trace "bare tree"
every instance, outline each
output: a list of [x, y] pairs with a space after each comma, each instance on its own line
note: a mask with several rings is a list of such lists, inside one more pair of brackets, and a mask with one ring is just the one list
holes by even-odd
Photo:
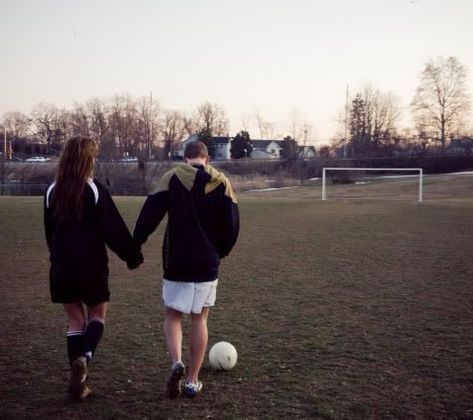
[[72, 136], [81, 136], [90, 137], [91, 135], [90, 125], [91, 119], [87, 107], [79, 103], [75, 103], [73, 109], [69, 113], [69, 128]]
[[375, 149], [390, 143], [394, 135], [397, 130], [396, 125], [401, 113], [399, 102], [397, 97], [390, 93], [384, 93], [367, 85], [363, 90], [363, 97], [365, 105], [365, 109], [367, 122], [367, 131], [370, 138], [371, 146]]
[[109, 109], [105, 103], [99, 98], [92, 98], [86, 104], [88, 112], [90, 124], [90, 135], [99, 143], [101, 150], [105, 157], [109, 157], [111, 155], [111, 151], [113, 140], [110, 135], [107, 138], [107, 133], [110, 133], [109, 113]]
[[17, 111], [13, 111], [4, 114], [2, 118], [3, 125], [5, 126], [7, 131], [12, 135], [14, 139], [27, 137], [31, 126], [32, 120], [26, 115], [21, 112]]
[[415, 119], [419, 130], [435, 130], [438, 134], [438, 138], [441, 143], [442, 148], [444, 148], [448, 137], [461, 123], [462, 119], [469, 107], [470, 101], [466, 86], [466, 79], [467, 71], [464, 65], [461, 64], [456, 57], [449, 57], [446, 59], [441, 57], [435, 60], [428, 60], [421, 75], [420, 82], [413, 100], [411, 104]]
[[[57, 109], [56, 122], [56, 141], [59, 147], [61, 147], [65, 143], [67, 139], [75, 135], [87, 135], [88, 130], [87, 125], [87, 116], [85, 115], [85, 126], [80, 121], [84, 116], [78, 115], [76, 121], [75, 108], [73, 111], [69, 111], [65, 108]], [[78, 124], [73, 128], [73, 123]]]
[[160, 130], [159, 118], [160, 106], [159, 102], [155, 100], [153, 101], [151, 95], [150, 97], [144, 96], [137, 101], [137, 115], [136, 138], [141, 158], [147, 160], [151, 159], [156, 138], [157, 138]]
[[241, 122], [243, 131], [249, 131], [250, 127], [251, 116], [247, 114], [245, 114], [241, 116]]
[[362, 91], [356, 94], [350, 105], [348, 116], [349, 124], [349, 144], [351, 148], [352, 156], [359, 157], [384, 152], [385, 147], [392, 143], [397, 130], [396, 126], [400, 113], [400, 109], [398, 101], [396, 97], [389, 93], [384, 93], [367, 85]]
[[38, 135], [41, 141], [45, 142], [47, 145], [47, 153], [50, 153], [52, 149], [59, 150], [61, 145], [61, 131], [58, 120], [59, 112], [58, 108], [54, 104], [40, 103], [34, 107], [32, 112], [31, 117], [36, 127], [36, 135]]
[[301, 120], [301, 113], [299, 109], [298, 108], [294, 108], [290, 111], [289, 115], [290, 127], [290, 133], [291, 137], [297, 141], [302, 137]]
[[218, 136], [223, 136], [228, 135], [228, 126], [229, 122], [223, 107], [215, 103], [205, 102], [197, 107], [197, 115], [198, 133], [204, 133], [207, 137]]
[[198, 123], [196, 117], [188, 112], [187, 112], [183, 114], [183, 122], [185, 130], [188, 136], [191, 136], [198, 133]]
[[31, 129], [32, 121], [28, 116], [18, 111], [12, 111], [4, 114], [2, 118], [3, 126], [5, 132], [1, 133], [4, 141], [6, 137], [3, 137], [8, 131], [9, 135], [9, 146], [5, 145], [6, 146], [10, 156], [10, 159], [14, 150], [18, 151], [22, 147], [19, 145], [25, 143]]
[[135, 100], [129, 95], [116, 95], [113, 99], [111, 104], [110, 119], [110, 124], [113, 138], [121, 154], [128, 155], [133, 155], [138, 149], [138, 144], [136, 136], [136, 131], [138, 115], [138, 112]]
[[268, 120], [258, 111], [256, 111], [254, 115], [255, 120], [259, 130], [261, 139], [269, 139], [273, 137], [274, 137], [275, 125], [274, 123]]
[[172, 159], [173, 153], [179, 145], [179, 144], [183, 139], [187, 131], [185, 123], [186, 119], [183, 114], [178, 111], [171, 110], [167, 110], [164, 112], [164, 116], [162, 120], [162, 135], [164, 144], [164, 148], [165, 154], [168, 159]]

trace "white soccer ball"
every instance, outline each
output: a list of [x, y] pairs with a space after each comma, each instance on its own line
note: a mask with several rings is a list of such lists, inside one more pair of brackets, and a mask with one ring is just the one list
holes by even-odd
[[231, 343], [222, 341], [218, 342], [212, 346], [209, 352], [209, 360], [210, 364], [214, 369], [221, 370], [229, 370], [233, 368], [236, 364], [238, 355], [236, 349]]

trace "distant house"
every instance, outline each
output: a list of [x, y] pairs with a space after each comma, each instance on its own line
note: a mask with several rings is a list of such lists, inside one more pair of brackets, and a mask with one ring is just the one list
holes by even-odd
[[298, 156], [305, 159], [315, 158], [316, 156], [316, 150], [314, 146], [298, 146]]
[[473, 146], [473, 137], [464, 137], [460, 138], [452, 139], [448, 147], [448, 149], [449, 153], [457, 155], [465, 155], [469, 156], [472, 154]]
[[255, 149], [252, 150], [251, 157], [253, 159], [278, 159], [278, 157], [273, 154], [270, 153], [265, 150]]
[[[223, 136], [221, 137], [212, 137], [212, 141], [214, 146], [214, 154], [213, 158], [216, 160], [227, 160], [231, 158], [230, 151], [231, 142], [232, 138], [230, 137]], [[183, 141], [181, 147], [175, 151], [174, 155], [174, 159], [183, 158], [185, 148], [189, 142], [198, 141], [199, 135], [195, 134]]]
[[[251, 141], [253, 149], [251, 154], [251, 158], [256, 159], [280, 159], [284, 148], [285, 140], [266, 140], [256, 139]], [[216, 160], [226, 160], [231, 159], [231, 155], [230, 150], [233, 137], [228, 137], [211, 137], [214, 145], [214, 154], [213, 158]], [[298, 146], [298, 156], [305, 158], [312, 158], [316, 156], [315, 146]], [[184, 140], [180, 148], [175, 151], [173, 158], [176, 159], [182, 159], [186, 145], [190, 142], [198, 140], [198, 135], [195, 134]]]
[[252, 158], [281, 158], [281, 151], [283, 150], [285, 141], [283, 140], [260, 140], [256, 139], [251, 141], [253, 147]]

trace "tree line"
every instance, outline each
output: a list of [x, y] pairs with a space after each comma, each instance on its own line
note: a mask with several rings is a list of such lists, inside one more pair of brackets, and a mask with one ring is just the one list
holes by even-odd
[[385, 156], [397, 148], [436, 148], [443, 152], [451, 139], [471, 135], [471, 101], [467, 87], [467, 69], [456, 57], [440, 58], [428, 60], [421, 74], [419, 84], [410, 105], [414, 124], [414, 135], [409, 129], [402, 133], [398, 124], [401, 114], [400, 100], [395, 96], [367, 86], [355, 94], [353, 99], [347, 104], [343, 121], [344, 135], [336, 144], [344, 147], [348, 156], [353, 158], [374, 157], [380, 154]]
[[[188, 136], [197, 134], [213, 150], [212, 138], [216, 136], [229, 136], [229, 120], [222, 105], [208, 102], [202, 103], [192, 113], [164, 108], [150, 97], [136, 98], [128, 94], [114, 96], [110, 99], [93, 98], [82, 104], [76, 103], [71, 109], [59, 108], [53, 104], [39, 103], [28, 115], [17, 111], [4, 114], [2, 120], [5, 132], [14, 148], [19, 151], [27, 149], [32, 140], [44, 144], [48, 154], [57, 154], [65, 140], [72, 136], [87, 136], [96, 139], [100, 145], [101, 158], [114, 158], [126, 156], [136, 156], [144, 160], [153, 159], [171, 159], [174, 152]], [[467, 87], [467, 70], [456, 57], [440, 58], [428, 60], [422, 72], [417, 89], [410, 105], [415, 127], [411, 129], [399, 129], [402, 110], [399, 98], [369, 86], [357, 91], [344, 108], [339, 134], [332, 140], [332, 144], [320, 148], [319, 153], [323, 155], [333, 154], [335, 150], [343, 150], [347, 158], [385, 156], [397, 149], [437, 147], [443, 151], [451, 138], [471, 135], [467, 123], [471, 121], [471, 101]], [[284, 135], [276, 133], [276, 124], [267, 119], [258, 111], [250, 116], [243, 116], [241, 123], [242, 130], [231, 139], [231, 158], [250, 157], [253, 149], [249, 132], [250, 120], [255, 124], [261, 139], [286, 138], [285, 156], [293, 156], [298, 145], [305, 145], [313, 136], [313, 126], [307, 118], [302, 118], [299, 111], [293, 110], [289, 116], [290, 123]]]
[[113, 158], [127, 156], [136, 156], [146, 160], [152, 158], [170, 158], [175, 148], [179, 146], [184, 138], [195, 133], [204, 132], [213, 136], [226, 134], [228, 130], [228, 119], [223, 108], [219, 105], [207, 102], [199, 105], [194, 113], [190, 114], [181, 111], [165, 109], [150, 97], [136, 98], [128, 94], [115, 96], [109, 100], [93, 98], [83, 104], [76, 103], [72, 109], [59, 108], [53, 104], [43, 103], [36, 105], [29, 115], [16, 111], [7, 113], [3, 116], [3, 123], [14, 148], [20, 149], [33, 141], [45, 144], [47, 154], [57, 154], [66, 139], [73, 136], [85, 136], [94, 138], [100, 144], [100, 157], [105, 158]]

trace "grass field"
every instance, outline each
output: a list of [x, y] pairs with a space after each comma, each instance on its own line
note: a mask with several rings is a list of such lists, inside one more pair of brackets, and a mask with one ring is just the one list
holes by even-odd
[[[160, 255], [161, 227], [145, 247], [145, 265], [130, 273], [115, 256], [110, 256], [112, 295], [106, 333], [91, 367], [90, 382], [95, 394], [85, 403], [71, 404], [66, 397], [68, 370], [64, 336], [67, 324], [61, 305], [50, 304], [48, 286], [48, 258], [43, 237], [41, 198], [0, 197], [1, 330], [0, 377], [0, 418], [202, 418], [263, 419], [286, 418], [473, 418], [473, 177], [432, 177], [426, 180], [424, 204], [412, 201], [338, 200], [321, 203], [319, 186], [239, 195], [242, 221], [241, 237], [233, 254], [222, 263], [217, 303], [209, 318], [210, 344], [222, 340], [233, 342], [239, 353], [238, 365], [231, 372], [213, 372], [206, 361], [202, 374], [205, 390], [197, 399], [168, 401], [162, 392], [169, 365], [162, 334], [162, 311], [160, 293], [161, 259]], [[144, 198], [115, 198], [131, 227]], [[403, 192], [405, 182], [389, 184]]]

